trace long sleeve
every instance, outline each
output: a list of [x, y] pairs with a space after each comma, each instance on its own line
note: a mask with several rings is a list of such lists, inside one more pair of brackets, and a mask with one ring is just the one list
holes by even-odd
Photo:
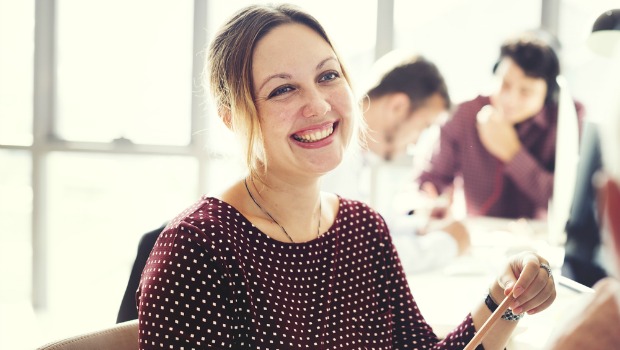
[[[523, 193], [539, 208], [546, 208], [553, 192], [554, 172], [548, 169], [549, 165], [546, 166], [540, 162], [541, 155], [537, 157], [526, 147], [522, 147], [519, 152], [509, 163], [505, 164], [504, 172], [514, 183], [519, 189]], [[555, 157], [556, 134], [557, 128], [549, 128], [549, 139], [542, 148], [537, 151], [544, 153], [551, 153], [551, 163], [554, 163]], [[584, 111], [583, 106], [579, 103], [575, 103], [578, 121], [579, 133], [581, 135]], [[522, 135], [523, 139], [528, 135]]]
[[138, 304], [140, 349], [164, 348], [168, 349], [223, 348], [231, 348], [233, 339], [235, 324], [231, 302], [226, 272], [221, 269], [213, 258], [209, 256], [204, 246], [205, 236], [192, 225], [182, 224], [175, 228], [164, 231], [156, 244], [144, 270], [138, 294]]
[[393, 319], [393, 339], [392, 344], [395, 349], [433, 349], [437, 350], [462, 349], [473, 337], [475, 333], [475, 327], [470, 313], [466, 316], [462, 323], [443, 339], [439, 340], [420, 312], [416, 303], [412, 296], [398, 253], [386, 228], [384, 227], [385, 234], [381, 236], [385, 252], [385, 269], [383, 274], [390, 293], [390, 306]]
[[457, 110], [452, 119], [442, 126], [440, 132], [440, 137], [438, 143], [435, 148], [429, 164], [426, 168], [420, 175], [417, 180], [420, 185], [426, 182], [432, 183], [440, 193], [450, 186], [461, 168], [459, 153], [460, 149], [458, 138], [459, 136], [459, 125], [462, 112]]
[[548, 201], [552, 194], [554, 177], [553, 173], [544, 169], [534, 157], [523, 147], [512, 160], [505, 165], [504, 172], [512, 180], [522, 193], [523, 193], [534, 202], [536, 207], [542, 208], [546, 208]]

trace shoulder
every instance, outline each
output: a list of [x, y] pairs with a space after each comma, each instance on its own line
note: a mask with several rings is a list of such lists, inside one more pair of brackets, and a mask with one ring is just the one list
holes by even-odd
[[369, 206], [366, 202], [359, 200], [355, 199], [351, 199], [338, 196], [339, 202], [340, 200], [340, 205], [341, 211], [348, 213], [353, 213], [356, 215], [362, 214], [365, 215], [372, 215], [378, 213], [374, 209]]
[[585, 106], [580, 101], [574, 100], [575, 107], [577, 114], [577, 115], [580, 120], [585, 118], [585, 112], [586, 114]]
[[201, 199], [190, 206], [177, 215], [168, 225], [165, 229], [176, 227], [183, 224], [198, 225], [204, 226], [208, 223], [225, 223], [230, 221], [234, 221], [235, 217], [240, 217], [241, 215], [236, 209], [226, 202], [216, 198], [204, 196]]
[[173, 242], [184, 242], [193, 246], [199, 246], [203, 249], [214, 250], [220, 250], [216, 247], [225, 241], [230, 241], [230, 236], [241, 227], [249, 226], [246, 219], [233, 207], [224, 201], [211, 197], [203, 197], [198, 201], [190, 206], [176, 216], [165, 228], [159, 238], [158, 244], [167, 244], [171, 249], [179, 245], [170, 244]]
[[338, 217], [338, 219], [346, 223], [347, 222], [351, 225], [366, 229], [373, 227], [383, 230], [388, 230], [384, 218], [379, 213], [364, 202], [358, 200], [348, 199], [340, 197], [340, 211]]
[[463, 131], [460, 128], [468, 126], [475, 125], [478, 112], [482, 109], [483, 106], [490, 104], [490, 98], [486, 96], [482, 96], [480, 95], [473, 99], [458, 104], [451, 116], [451, 117], [446, 123], [445, 127], [450, 128], [454, 128], [459, 129], [460, 134]]
[[490, 97], [480, 95], [475, 98], [461, 103], [456, 107], [454, 115], [476, 115], [480, 110], [484, 106], [490, 104]]

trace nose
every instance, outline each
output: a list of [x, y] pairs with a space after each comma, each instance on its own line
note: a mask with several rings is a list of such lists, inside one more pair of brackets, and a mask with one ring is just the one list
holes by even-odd
[[501, 91], [500, 96], [500, 102], [506, 106], [510, 106], [510, 107], [518, 103], [519, 103], [519, 97], [518, 93], [519, 92], [514, 89], [505, 89]]
[[326, 97], [318, 88], [306, 89], [304, 103], [302, 113], [304, 117], [309, 117], [324, 116], [327, 112], [331, 111], [331, 105], [326, 98]]

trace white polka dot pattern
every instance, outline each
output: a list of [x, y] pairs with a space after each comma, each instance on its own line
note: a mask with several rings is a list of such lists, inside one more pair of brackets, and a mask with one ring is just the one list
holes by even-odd
[[279, 242], [262, 233], [233, 207], [215, 198], [205, 197], [172, 221], [159, 237], [144, 269], [137, 295], [140, 348], [189, 349], [216, 348], [243, 349], [460, 349], [472, 338], [474, 330], [470, 314], [446, 339], [439, 341], [418, 310], [383, 219], [363, 203], [341, 199], [336, 221], [324, 235], [309, 242], [297, 244]]

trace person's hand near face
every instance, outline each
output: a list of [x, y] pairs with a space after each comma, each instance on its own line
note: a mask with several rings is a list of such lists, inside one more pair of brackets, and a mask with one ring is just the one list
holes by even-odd
[[477, 127], [480, 140], [488, 152], [500, 160], [504, 163], [509, 163], [520, 150], [522, 146], [515, 129], [512, 123], [506, 118], [501, 109], [491, 105], [487, 105], [481, 109], [477, 116]]
[[496, 77], [501, 83], [496, 93], [491, 96], [491, 105], [484, 107], [477, 115], [477, 128], [481, 142], [488, 151], [504, 163], [510, 162], [520, 150], [522, 146], [514, 126], [534, 116], [543, 109], [548, 88], [546, 81], [542, 78], [529, 77], [511, 58], [504, 58], [500, 63], [496, 72]]

